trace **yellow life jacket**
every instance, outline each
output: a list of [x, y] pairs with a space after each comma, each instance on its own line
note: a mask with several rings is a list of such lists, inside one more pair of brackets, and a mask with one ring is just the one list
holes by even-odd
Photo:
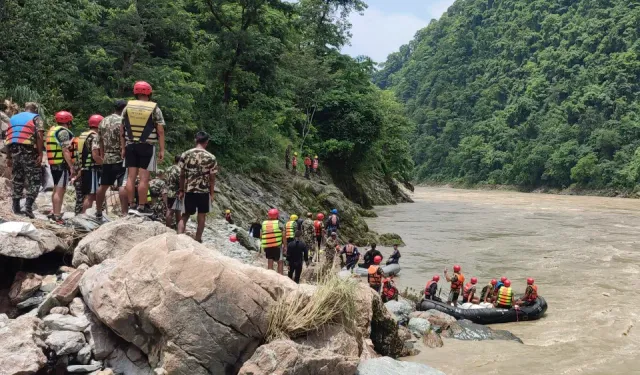
[[269, 248], [278, 247], [282, 245], [282, 239], [283, 235], [282, 231], [279, 226], [279, 220], [265, 220], [262, 224], [261, 238], [262, 248]]
[[87, 149], [86, 145], [86, 141], [89, 137], [93, 138], [98, 134], [93, 130], [87, 130], [78, 137], [76, 139], [74, 147], [76, 155], [75, 156], [75, 160], [78, 160], [82, 169], [89, 169], [95, 166], [95, 162], [92, 156], [91, 150]]
[[126, 109], [125, 116], [123, 116], [123, 123], [127, 140], [131, 142], [142, 143], [146, 142], [153, 143], [157, 142], [157, 138], [156, 125], [153, 120], [153, 113], [158, 104], [148, 101], [133, 100], [128, 102]]
[[295, 221], [290, 221], [286, 223], [285, 228], [286, 229], [285, 234], [287, 239], [290, 239], [295, 237], [295, 232], [297, 228], [297, 222]]
[[508, 307], [511, 307], [513, 298], [513, 293], [511, 287], [508, 287], [504, 286], [500, 289], [497, 300], [497, 304]]
[[58, 132], [63, 129], [69, 131], [69, 132], [73, 138], [73, 134], [69, 130], [62, 126], [57, 125], [50, 128], [47, 134], [46, 141], [46, 147], [48, 162], [49, 165], [56, 165], [63, 164], [64, 162], [63, 150], [56, 137]]

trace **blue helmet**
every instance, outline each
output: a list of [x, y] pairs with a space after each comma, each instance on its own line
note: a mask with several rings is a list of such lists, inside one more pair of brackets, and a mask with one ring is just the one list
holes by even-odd
[[334, 208], [334, 209], [331, 210], [331, 213], [334, 214], [338, 214], [338, 210]]

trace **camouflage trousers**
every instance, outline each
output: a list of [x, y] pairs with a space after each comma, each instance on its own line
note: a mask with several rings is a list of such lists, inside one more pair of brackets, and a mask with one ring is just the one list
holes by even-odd
[[80, 178], [76, 178], [74, 182], [75, 194], [76, 198], [74, 211], [76, 215], [82, 214], [81, 213], [83, 209], [83, 203], [85, 195], [82, 192], [82, 179]]
[[24, 190], [26, 193], [26, 197], [31, 198], [35, 200], [39, 192], [41, 184], [41, 166], [37, 164], [37, 150], [31, 146], [14, 144], [9, 147], [13, 164], [12, 173], [12, 181], [13, 187], [12, 198], [22, 198]]

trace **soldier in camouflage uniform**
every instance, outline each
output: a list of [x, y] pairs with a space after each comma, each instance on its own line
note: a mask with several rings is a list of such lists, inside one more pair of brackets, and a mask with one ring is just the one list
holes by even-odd
[[[25, 103], [25, 111], [12, 117], [12, 121], [7, 130], [7, 138], [10, 134], [12, 139], [6, 139], [5, 144], [8, 148], [7, 167], [13, 168], [12, 173], [13, 190], [12, 194], [14, 214], [22, 214], [19, 201], [26, 190], [26, 202], [24, 214], [30, 218], [35, 218], [32, 211], [32, 207], [40, 189], [41, 181], [41, 168], [44, 146], [44, 123], [42, 119], [37, 113], [37, 105], [33, 103]], [[25, 118], [29, 119], [26, 124], [17, 123]], [[26, 135], [25, 139], [20, 139], [20, 134]]]
[[337, 249], [340, 244], [336, 232], [332, 232], [330, 237], [327, 238], [325, 245], [325, 254], [326, 258], [322, 273], [325, 274], [329, 272], [333, 269], [337, 252]]
[[179, 164], [181, 155], [176, 155], [174, 158], [174, 164], [165, 171], [165, 177], [167, 192], [167, 210], [165, 219], [166, 221], [166, 226], [170, 228], [174, 227], [174, 223], [173, 219], [175, 218], [175, 223], [176, 227], [180, 218], [180, 211], [176, 210], [173, 210], [174, 204], [177, 198], [180, 187], [180, 169], [178, 165]]
[[217, 172], [217, 162], [214, 155], [206, 151], [209, 139], [209, 135], [203, 131], [196, 133], [196, 147], [185, 152], [181, 155], [179, 166], [181, 172], [179, 197], [184, 200], [184, 210], [178, 228], [178, 233], [184, 233], [187, 222], [190, 216], [197, 212], [197, 223], [196, 240], [201, 242], [202, 234], [204, 229], [206, 214], [211, 210], [211, 203], [214, 197], [215, 176]]
[[151, 215], [152, 220], [157, 221], [164, 222], [167, 209], [167, 186], [164, 179], [164, 173], [162, 170], [158, 170], [156, 177], [150, 181], [149, 188], [149, 193], [152, 200], [150, 207], [153, 212], [152, 217]]
[[313, 260], [315, 249], [314, 243], [315, 241], [315, 228], [313, 224], [313, 214], [309, 212], [306, 219], [302, 222], [302, 228], [303, 240], [308, 247], [311, 253], [311, 259]]

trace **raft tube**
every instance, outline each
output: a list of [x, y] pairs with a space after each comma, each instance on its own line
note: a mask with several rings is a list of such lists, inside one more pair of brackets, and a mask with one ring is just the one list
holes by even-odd
[[520, 306], [517, 310], [513, 308], [509, 309], [487, 308], [483, 309], [463, 309], [452, 306], [446, 303], [429, 300], [424, 300], [417, 306], [419, 311], [437, 310], [452, 316], [459, 320], [466, 319], [478, 324], [489, 324], [504, 323], [536, 320], [542, 317], [547, 309], [547, 304], [544, 298], [540, 297], [530, 306]]
[[[382, 266], [382, 270], [383, 270], [385, 276], [394, 276], [399, 274], [401, 269], [400, 265], [398, 264], [389, 264], [391, 265]], [[359, 276], [363, 276], [363, 277], [368, 275], [368, 268], [356, 267], [355, 266], [354, 273], [355, 274]], [[340, 272], [343, 272], [347, 269], [344, 269]]]

